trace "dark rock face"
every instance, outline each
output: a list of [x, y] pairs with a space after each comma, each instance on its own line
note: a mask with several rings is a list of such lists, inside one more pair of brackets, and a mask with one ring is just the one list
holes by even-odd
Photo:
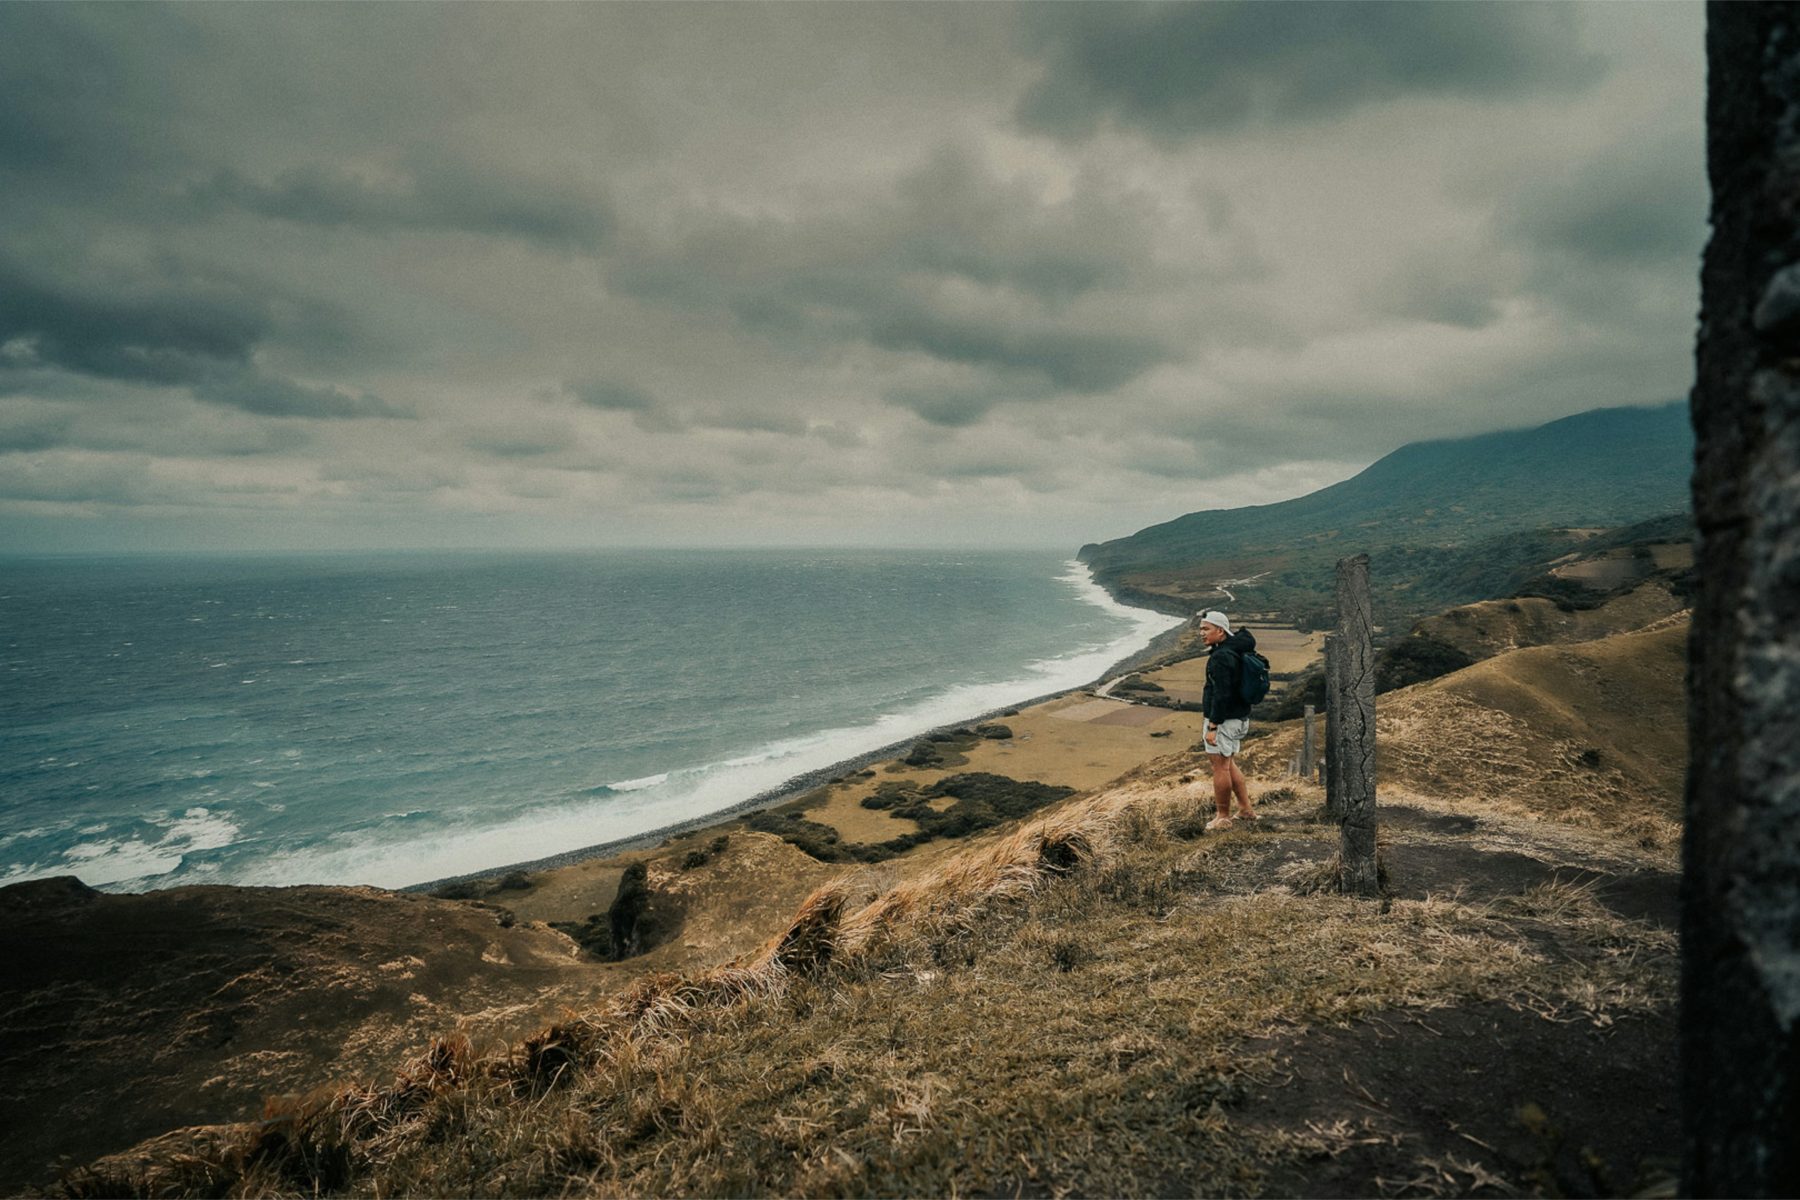
[[647, 867], [642, 863], [634, 863], [625, 870], [616, 896], [608, 912], [612, 952], [618, 959], [639, 953], [646, 949], [647, 918], [651, 905], [651, 895], [647, 885]]
[[1693, 420], [1697, 436], [1693, 495], [1698, 532], [1697, 591], [1689, 657], [1690, 752], [1684, 848], [1682, 1034], [1684, 1193], [1696, 1195], [1800, 1195], [1800, 960], [1800, 621], [1800, 338], [1800, 32], [1800, 10], [1786, 4], [1709, 6], [1708, 151], [1713, 234], [1705, 255]]
[[66, 909], [90, 903], [103, 894], [84, 884], [76, 876], [68, 875], [28, 881], [0, 888], [0, 912], [7, 915], [42, 914]]

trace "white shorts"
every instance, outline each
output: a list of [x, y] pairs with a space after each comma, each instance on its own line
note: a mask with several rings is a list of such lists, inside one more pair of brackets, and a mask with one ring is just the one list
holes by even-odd
[[[1215, 727], [1209, 720], [1203, 720], [1202, 737], [1206, 754], [1228, 758], [1233, 757], [1239, 751], [1243, 737], [1247, 734], [1249, 722], [1246, 718], [1226, 719]], [[1207, 735], [1216, 732], [1216, 740], [1207, 741]]]

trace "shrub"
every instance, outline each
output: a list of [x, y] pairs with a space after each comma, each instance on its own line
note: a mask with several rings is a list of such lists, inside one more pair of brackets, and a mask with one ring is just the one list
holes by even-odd
[[1011, 819], [1025, 816], [1047, 804], [1074, 794], [1075, 789], [1032, 781], [1023, 781], [988, 772], [969, 772], [946, 777], [925, 789], [926, 795], [955, 797], [959, 800], [978, 800], [988, 803], [1005, 818]]
[[1412, 634], [1379, 651], [1376, 657], [1376, 678], [1375, 689], [1378, 694], [1439, 677], [1472, 665], [1476, 660], [1465, 651], [1428, 635]]
[[846, 862], [850, 857], [840, 843], [840, 834], [830, 826], [806, 819], [798, 812], [778, 813], [766, 810], [749, 815], [745, 823], [752, 829], [773, 834], [818, 860], [825, 862]]
[[917, 767], [925, 767], [933, 765], [940, 761], [936, 747], [928, 740], [922, 740], [914, 745], [903, 760], [906, 765]]
[[873, 810], [893, 809], [916, 803], [921, 799], [916, 788], [910, 784], [896, 781], [885, 781], [878, 785], [873, 793], [861, 801], [861, 806]]

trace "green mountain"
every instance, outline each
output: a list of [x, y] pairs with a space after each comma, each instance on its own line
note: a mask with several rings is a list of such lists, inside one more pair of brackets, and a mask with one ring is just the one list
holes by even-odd
[[1084, 546], [1079, 555], [1103, 584], [1126, 601], [1185, 613], [1223, 598], [1222, 583], [1238, 606], [1302, 617], [1329, 602], [1332, 566], [1340, 556], [1370, 552], [1379, 619], [1391, 621], [1486, 597], [1483, 562], [1545, 559], [1583, 538], [1577, 530], [1613, 528], [1688, 510], [1693, 437], [1685, 401], [1655, 407], [1599, 409], [1529, 429], [1405, 445], [1346, 481], [1293, 500], [1267, 505], [1192, 513], [1114, 541]]

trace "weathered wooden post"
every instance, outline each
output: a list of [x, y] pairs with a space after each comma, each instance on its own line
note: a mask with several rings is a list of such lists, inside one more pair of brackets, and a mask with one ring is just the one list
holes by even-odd
[[1376, 842], [1375, 707], [1372, 603], [1369, 585], [1367, 554], [1338, 561], [1336, 583], [1337, 624], [1328, 710], [1335, 739], [1327, 748], [1335, 794], [1327, 799], [1340, 823], [1340, 890], [1354, 895], [1374, 895], [1379, 891]]
[[1337, 634], [1327, 636], [1324, 646], [1326, 705], [1324, 753], [1321, 768], [1321, 782], [1326, 789], [1325, 812], [1330, 820], [1342, 821], [1341, 792], [1337, 771], [1338, 756], [1337, 741], [1339, 734], [1337, 721], [1340, 653]]
[[1311, 778], [1315, 772], [1316, 752], [1314, 730], [1315, 706], [1308, 704], [1303, 707], [1303, 725], [1302, 742], [1297, 773], [1304, 778]]
[[1800, 13], [1792, 4], [1713, 5], [1708, 6], [1708, 151], [1712, 234], [1704, 257], [1697, 379], [1691, 403], [1697, 449], [1693, 491], [1697, 529], [1696, 598], [1689, 644], [1689, 743], [1683, 876], [1681, 1030], [1683, 1194], [1698, 1196], [1800, 1196], [1800, 926], [1800, 631], [1800, 356], [1800, 36]]

